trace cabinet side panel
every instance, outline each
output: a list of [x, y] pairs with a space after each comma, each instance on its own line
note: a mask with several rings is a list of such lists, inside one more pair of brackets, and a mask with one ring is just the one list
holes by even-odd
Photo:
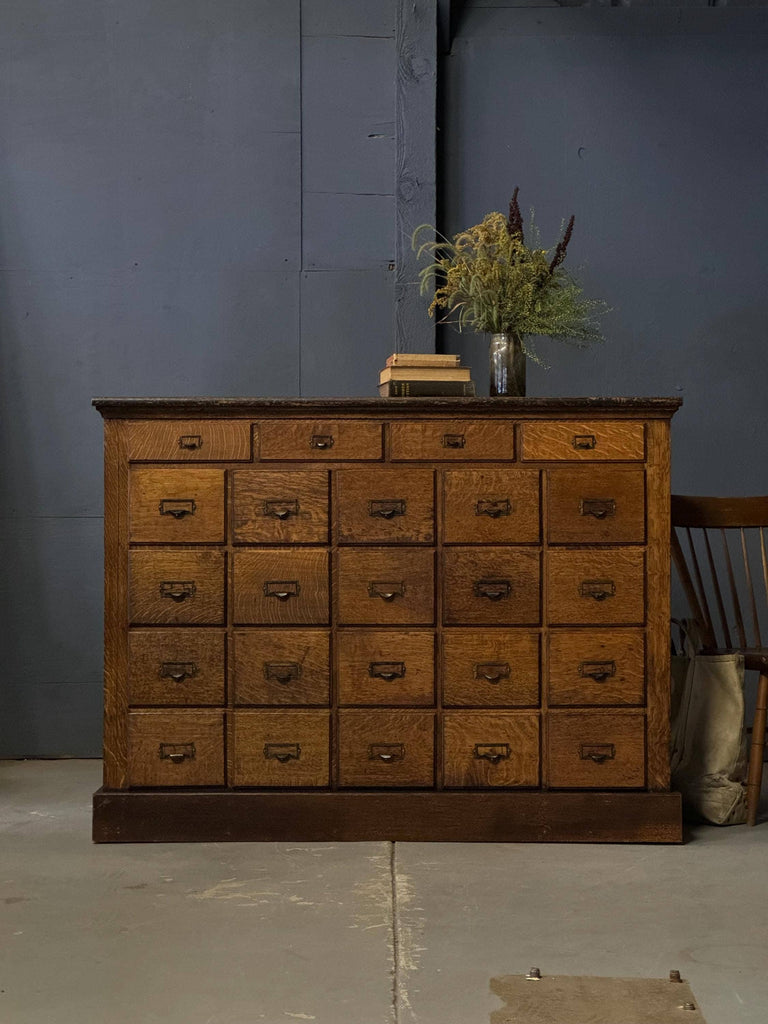
[[104, 668], [104, 785], [109, 788], [125, 788], [127, 784], [127, 741], [126, 718], [128, 701], [127, 640], [127, 535], [128, 465], [124, 421], [107, 419], [105, 423], [105, 488], [104, 507], [105, 537], [104, 562], [105, 568], [104, 607], [105, 639]]
[[669, 755], [670, 671], [670, 482], [669, 421], [653, 420], [647, 424], [647, 637], [647, 786], [652, 791], [668, 790], [670, 785]]

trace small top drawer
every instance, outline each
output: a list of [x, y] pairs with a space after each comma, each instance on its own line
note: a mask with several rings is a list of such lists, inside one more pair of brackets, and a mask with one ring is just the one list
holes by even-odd
[[391, 457], [393, 461], [425, 460], [476, 461], [514, 460], [514, 424], [509, 421], [424, 420], [416, 421], [393, 422], [390, 427], [391, 445]]
[[261, 460], [276, 461], [345, 461], [382, 460], [382, 426], [380, 422], [361, 420], [316, 420], [302, 419], [264, 421], [257, 428]]
[[642, 461], [645, 457], [645, 425], [639, 422], [625, 421], [561, 421], [550, 421], [530, 422], [523, 425], [522, 458], [528, 461]]
[[249, 421], [231, 420], [154, 420], [150, 421], [130, 421], [127, 425], [128, 460], [137, 461], [251, 461], [251, 425]]

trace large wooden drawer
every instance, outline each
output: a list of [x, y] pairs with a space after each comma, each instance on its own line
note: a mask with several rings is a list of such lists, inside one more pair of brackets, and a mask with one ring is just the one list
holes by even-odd
[[325, 470], [311, 470], [269, 471], [248, 469], [233, 471], [233, 534], [235, 543], [252, 544], [327, 544], [329, 539], [329, 473]]
[[223, 705], [225, 701], [225, 633], [221, 630], [208, 629], [169, 628], [131, 630], [128, 637], [129, 659], [128, 679], [129, 687], [129, 703], [133, 705]]
[[444, 715], [444, 783], [449, 788], [484, 787], [533, 787], [539, 785], [539, 714], [521, 712], [449, 711]]
[[223, 543], [225, 538], [224, 503], [224, 470], [183, 467], [133, 467], [130, 474], [129, 489], [129, 538], [131, 542], [172, 543]]
[[554, 544], [600, 544], [631, 543], [642, 544], [645, 540], [645, 475], [642, 469], [623, 469], [601, 466], [591, 467], [561, 468], [548, 470], [548, 540]]
[[425, 420], [415, 421], [397, 421], [390, 424], [390, 456], [393, 461], [489, 461], [514, 460], [514, 424], [509, 421]]
[[237, 624], [286, 625], [293, 624], [327, 624], [329, 620], [329, 555], [326, 549], [260, 548], [236, 550], [234, 554], [234, 619]]
[[528, 461], [642, 461], [645, 456], [645, 424], [636, 421], [574, 420], [540, 421], [525, 423], [522, 428], [522, 458]]
[[443, 550], [443, 621], [449, 625], [476, 624], [499, 625], [522, 624], [538, 624], [540, 620], [540, 555], [537, 549], [520, 549], [507, 547], [457, 548]]
[[344, 629], [337, 634], [337, 663], [338, 697], [340, 705], [387, 705], [391, 706], [432, 705], [435, 699], [434, 688], [435, 682], [434, 659], [435, 637], [433, 632], [421, 630], [374, 630]]
[[419, 543], [434, 544], [435, 501], [434, 496], [434, 472], [428, 469], [378, 467], [374, 469], [342, 469], [336, 473], [336, 505], [338, 520], [339, 542], [343, 544], [382, 543], [412, 544]]
[[548, 589], [548, 619], [551, 624], [580, 624], [589, 625], [626, 624], [643, 624], [645, 616], [645, 593], [644, 552], [642, 548], [618, 548], [577, 550], [567, 549], [551, 549], [548, 553], [549, 570]]
[[327, 630], [309, 629], [264, 629], [250, 628], [235, 630], [233, 634], [233, 664], [234, 700], [236, 705], [329, 705], [330, 669], [330, 637]]
[[587, 705], [642, 705], [645, 697], [645, 640], [643, 631], [628, 629], [551, 630], [549, 637], [549, 667], [548, 702], [550, 706]]
[[174, 710], [170, 711], [131, 711], [128, 715], [128, 785], [139, 787], [217, 786], [225, 785], [224, 744], [224, 716], [222, 712]]
[[355, 625], [379, 624], [384, 625], [416, 624], [431, 625], [434, 620], [434, 553], [431, 549], [405, 547], [401, 548], [343, 548], [338, 551], [337, 592], [338, 621], [342, 624]]
[[434, 739], [435, 717], [432, 712], [407, 710], [391, 711], [367, 710], [343, 710], [339, 712], [339, 786], [347, 787], [432, 787], [434, 783]]
[[225, 554], [217, 550], [194, 550], [174, 548], [133, 549], [130, 553], [129, 616], [131, 624], [158, 624], [217, 625], [224, 623]]
[[232, 420], [169, 420], [159, 419], [150, 421], [129, 421], [126, 426], [128, 457], [131, 461], [181, 461], [251, 461], [251, 425], [250, 421]]
[[365, 420], [303, 420], [288, 420], [264, 421], [258, 427], [260, 460], [287, 461], [338, 461], [381, 460], [383, 452], [383, 428], [380, 422]]
[[444, 471], [444, 544], [537, 544], [540, 539], [539, 471], [512, 469], [450, 470]]
[[549, 784], [551, 788], [642, 788], [645, 783], [645, 719], [642, 713], [620, 712], [575, 712], [553, 711], [548, 718]]
[[328, 712], [303, 710], [255, 711], [238, 710], [232, 713], [229, 738], [230, 758], [230, 781], [233, 786], [286, 787], [327, 787], [330, 779], [330, 720]]
[[482, 629], [448, 629], [443, 632], [442, 655], [443, 681], [443, 701], [446, 706], [477, 706], [481, 707], [536, 706], [539, 702], [539, 637], [537, 633], [523, 630]]

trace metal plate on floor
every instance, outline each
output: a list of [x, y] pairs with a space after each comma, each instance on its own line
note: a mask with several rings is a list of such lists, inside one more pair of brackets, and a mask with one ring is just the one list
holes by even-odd
[[527, 975], [512, 975], [491, 979], [491, 991], [506, 1003], [505, 1007], [491, 1013], [490, 1024], [706, 1024], [687, 981], [660, 979], [572, 976], [548, 976], [542, 971], [538, 978], [535, 969]]

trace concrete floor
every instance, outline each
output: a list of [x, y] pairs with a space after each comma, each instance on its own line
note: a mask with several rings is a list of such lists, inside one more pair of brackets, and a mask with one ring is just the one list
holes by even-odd
[[5, 761], [0, 772], [0, 1024], [292, 1024], [486, 1024], [501, 1002], [489, 991], [490, 978], [539, 966], [543, 973], [665, 978], [674, 967], [689, 981], [707, 1024], [764, 1024], [768, 1005], [768, 825], [693, 828], [684, 847], [466, 844], [189, 844], [93, 846], [90, 841], [90, 797], [100, 783], [100, 761]]

